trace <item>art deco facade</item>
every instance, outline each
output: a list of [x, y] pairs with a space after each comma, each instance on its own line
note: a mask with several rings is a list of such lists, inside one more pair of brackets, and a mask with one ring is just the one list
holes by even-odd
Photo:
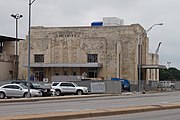
[[[91, 27], [93, 26], [85, 27], [45, 27], [39, 26], [31, 28], [31, 48], [30, 61], [31, 75], [36, 77], [36, 79], [41, 80], [44, 78], [48, 78], [49, 82], [61, 76], [70, 76], [68, 75], [77, 76], [86, 76], [87, 78], [108, 79], [112, 77], [116, 77], [120, 78], [127, 79], [137, 84], [138, 76], [138, 60], [140, 55], [142, 60], [141, 64], [145, 67], [148, 63], [149, 59], [148, 56], [149, 44], [146, 34], [139, 40], [141, 40], [142, 48], [141, 55], [138, 54], [138, 35], [145, 32], [144, 28], [137, 24], [131, 25], [107, 26]], [[28, 39], [20, 42], [19, 74], [19, 78], [27, 78], [28, 44]], [[148, 77], [147, 69], [150, 69], [147, 67], [142, 70], [142, 79], [147, 81], [148, 79], [154, 77]]]

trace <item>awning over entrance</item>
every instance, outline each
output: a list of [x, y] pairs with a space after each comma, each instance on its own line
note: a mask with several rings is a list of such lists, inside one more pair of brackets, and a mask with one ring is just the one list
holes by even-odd
[[[33, 63], [35, 64], [31, 64], [30, 67], [97, 67], [95, 68], [99, 67], [99, 68], [103, 66], [101, 63], [91, 63], [77, 64], [52, 64], [38, 63]], [[26, 65], [25, 65], [26, 67], [28, 66]]]
[[155, 65], [151, 64], [153, 65], [142, 65], [142, 68], [145, 69], [155, 69], [166, 68], [166, 66], [162, 65]]
[[[9, 37], [0, 35], [0, 42], [7, 41], [17, 41], [15, 40], [17, 39], [13, 37]], [[20, 39], [18, 38], [17, 40], [20, 41], [18, 40], [23, 40], [25, 39]]]

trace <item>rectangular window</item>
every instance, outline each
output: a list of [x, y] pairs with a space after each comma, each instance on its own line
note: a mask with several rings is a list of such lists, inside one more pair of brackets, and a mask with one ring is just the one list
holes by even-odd
[[0, 42], [0, 53], [3, 53], [3, 42]]
[[35, 63], [40, 62], [44, 62], [44, 54], [35, 54], [34, 57], [34, 61]]
[[76, 76], [76, 72], [73, 72], [73, 76]]
[[66, 71], [64, 71], [64, 75], [67, 75], [69, 73]]
[[59, 76], [59, 73], [55, 73], [56, 76]]
[[88, 77], [91, 78], [97, 78], [98, 69], [96, 68], [88, 68]]
[[88, 54], [87, 57], [87, 62], [98, 62], [98, 54]]

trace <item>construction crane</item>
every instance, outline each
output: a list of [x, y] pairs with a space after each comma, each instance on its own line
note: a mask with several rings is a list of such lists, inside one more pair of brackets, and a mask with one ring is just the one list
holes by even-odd
[[156, 50], [155, 54], [158, 54], [160, 46], [162, 42], [159, 42], [158, 46]]

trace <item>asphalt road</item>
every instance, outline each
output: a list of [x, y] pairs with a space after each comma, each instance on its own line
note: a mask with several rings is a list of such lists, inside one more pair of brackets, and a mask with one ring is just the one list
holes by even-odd
[[95, 117], [90, 118], [74, 119], [71, 120], [180, 120], [180, 109], [176, 109], [174, 110], [165, 110], [157, 111], [149, 112], [137, 113], [131, 114], [117, 115], [111, 116]]
[[87, 98], [66, 99], [56, 100], [41, 101], [35, 102], [28, 102], [8, 103], [0, 103], [0, 116], [22, 115], [35, 114], [41, 114], [61, 112], [61, 113], [66, 112], [76, 112], [90, 110], [106, 109], [115, 108], [120, 108], [136, 106], [153, 105], [173, 104], [180, 104], [180, 91], [175, 91], [177, 92], [165, 92], [161, 93], [145, 94], [136, 94], [125, 96], [119, 95], [121, 96], [109, 96], [105, 97]]

